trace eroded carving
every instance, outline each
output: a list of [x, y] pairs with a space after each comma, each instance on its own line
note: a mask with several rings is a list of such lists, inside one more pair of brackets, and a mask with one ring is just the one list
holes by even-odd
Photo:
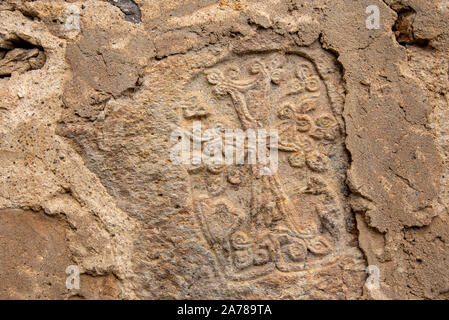
[[[215, 254], [219, 265], [226, 276], [234, 280], [250, 280], [276, 271], [285, 272], [296, 272], [323, 266], [338, 259], [335, 249], [341, 245], [341, 232], [343, 228], [343, 211], [337, 190], [340, 182], [334, 175], [338, 170], [329, 157], [342, 158], [341, 129], [332, 108], [326, 87], [311, 61], [298, 55], [277, 53], [236, 57], [207, 70], [192, 83], [190, 90], [196, 94], [200, 91], [206, 96], [194, 99], [210, 103], [212, 112], [201, 118], [205, 127], [212, 128], [217, 126], [244, 130], [253, 129], [277, 129], [279, 134], [279, 169], [276, 174], [263, 176], [259, 174], [260, 164], [230, 165], [198, 165], [196, 170], [189, 170], [195, 207], [199, 217], [205, 237]], [[184, 114], [186, 127], [191, 123], [193, 116]], [[204, 106], [196, 109], [206, 110]], [[209, 87], [208, 91], [200, 88]], [[205, 170], [198, 169], [203, 166]]]

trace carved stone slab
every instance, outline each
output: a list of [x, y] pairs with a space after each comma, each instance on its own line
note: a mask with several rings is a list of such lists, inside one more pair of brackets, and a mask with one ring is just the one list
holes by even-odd
[[321, 74], [319, 70], [331, 70], [331, 65], [316, 65], [324, 60], [319, 54], [311, 54], [311, 49], [289, 53], [275, 52], [254, 54], [232, 55], [196, 76], [186, 89], [186, 97], [183, 103], [184, 129], [192, 127], [194, 121], [200, 121], [203, 128], [258, 129], [276, 129], [279, 137], [278, 147], [279, 163], [277, 173], [270, 175], [258, 175], [258, 164], [205, 164], [188, 166], [194, 207], [204, 236], [215, 255], [219, 270], [230, 280], [250, 280], [276, 272], [286, 273], [307, 271], [335, 263], [340, 259], [348, 245], [345, 233], [345, 209], [342, 204], [344, 171], [346, 167], [346, 156], [342, 139], [344, 132], [338, 101], [333, 95], [337, 90], [330, 78], [340, 75]]

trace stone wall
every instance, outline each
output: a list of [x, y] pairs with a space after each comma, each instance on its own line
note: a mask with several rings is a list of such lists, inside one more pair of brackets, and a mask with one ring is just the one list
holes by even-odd
[[[5, 0], [0, 5], [0, 299], [424, 299], [449, 299], [449, 104], [449, 2], [442, 0], [311, 0], [146, 1], [142, 0], [36, 1]], [[277, 172], [261, 175], [261, 164], [175, 163], [171, 156], [174, 147], [173, 132], [182, 129], [188, 140], [204, 149], [212, 139], [188, 134], [200, 123], [202, 130], [225, 135], [227, 129], [278, 131]], [[80, 271], [79, 288], [67, 287], [68, 266], [76, 267]], [[252, 155], [250, 146], [243, 149], [245, 160]]]

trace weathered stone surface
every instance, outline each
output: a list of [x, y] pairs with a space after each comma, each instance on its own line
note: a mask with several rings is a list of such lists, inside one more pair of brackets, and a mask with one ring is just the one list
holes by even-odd
[[65, 287], [65, 280], [64, 273], [65, 269], [70, 263], [69, 254], [65, 238], [64, 228], [61, 222], [50, 218], [41, 213], [37, 213], [18, 210], [2, 210], [0, 217], [0, 239], [2, 260], [1, 258], [0, 274], [2, 284], [0, 298], [5, 299], [17, 299], [36, 298], [40, 299], [57, 298], [68, 291]]
[[[179, 1], [29, 1], [8, 0], [0, 3], [0, 236], [2, 259], [0, 266], [0, 298], [105, 299], [201, 299], [220, 298], [265, 299], [447, 299], [449, 288], [449, 183], [448, 95], [449, 81], [449, 10], [446, 1], [391, 0], [379, 1], [326, 0], [226, 1], [199, 0]], [[203, 130], [248, 129], [279, 130], [279, 167], [274, 175], [261, 175], [261, 164], [175, 164], [170, 156], [173, 147], [172, 132], [181, 128], [188, 132], [200, 121]], [[65, 269], [71, 264], [80, 267], [80, 290], [67, 290]], [[367, 5], [377, 5], [380, 13], [380, 29], [366, 29]], [[379, 270], [379, 289], [366, 286], [368, 265]], [[199, 142], [205, 149], [211, 141], [205, 136]]]

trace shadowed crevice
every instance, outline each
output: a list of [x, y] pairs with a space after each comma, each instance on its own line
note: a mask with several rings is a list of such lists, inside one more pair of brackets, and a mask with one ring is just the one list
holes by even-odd
[[131, 22], [135, 24], [139, 24], [141, 21], [141, 12], [139, 6], [132, 0], [109, 0], [109, 3], [119, 8], [125, 15], [125, 20]]
[[44, 49], [16, 36], [9, 36], [0, 34], [0, 78], [5, 78], [10, 77], [13, 72], [23, 73], [30, 70], [34, 70], [42, 68], [44, 65], [46, 60], [46, 56], [44, 52]]
[[403, 46], [408, 45], [415, 45], [421, 47], [427, 47], [429, 44], [429, 40], [417, 38], [414, 32], [413, 24], [416, 16], [416, 12], [412, 7], [407, 6], [400, 9], [396, 10], [398, 17], [392, 29], [396, 37], [398, 43]]

